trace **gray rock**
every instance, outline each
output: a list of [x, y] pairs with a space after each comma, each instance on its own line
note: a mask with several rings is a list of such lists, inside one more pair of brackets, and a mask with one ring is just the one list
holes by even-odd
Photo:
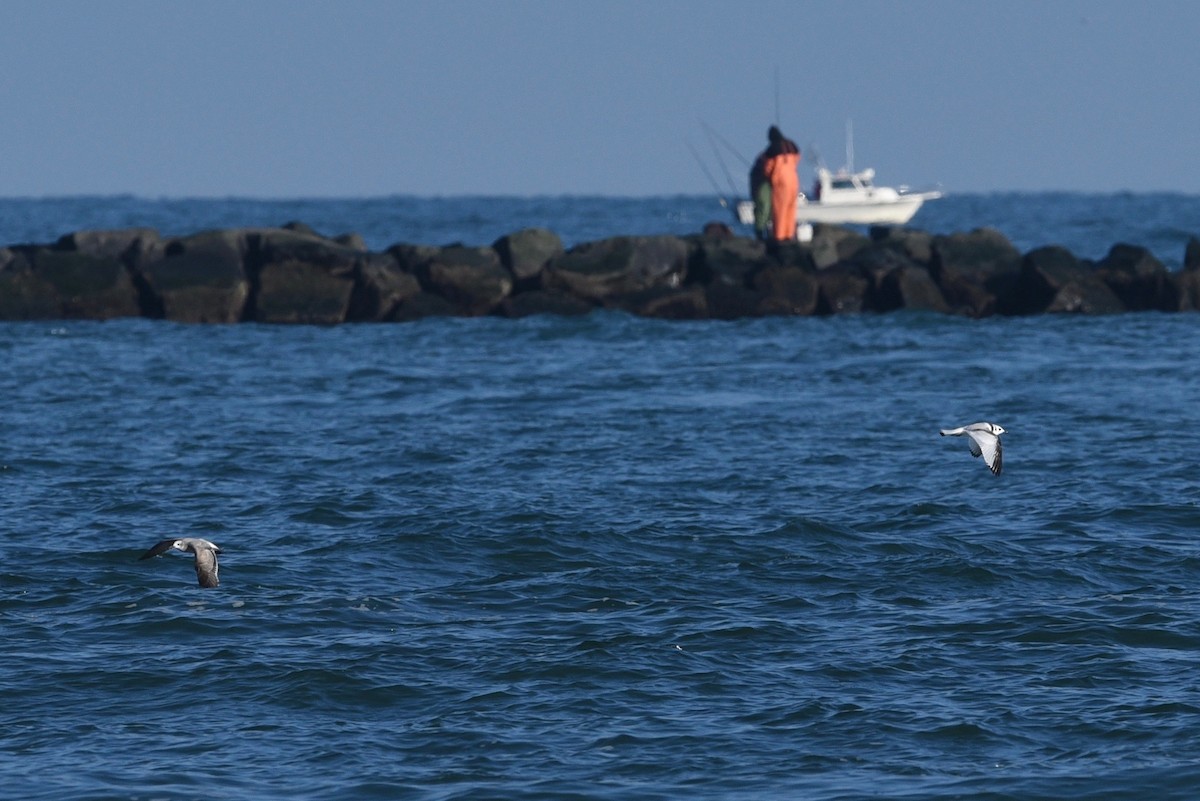
[[499, 255], [501, 262], [513, 275], [518, 284], [525, 284], [538, 278], [547, 264], [564, 253], [563, 243], [557, 234], [543, 228], [527, 228], [502, 237], [494, 243], [493, 247]]
[[428, 292], [422, 291], [411, 297], [405, 299], [389, 315], [388, 320], [394, 322], [413, 321], [432, 317], [462, 316], [462, 309], [443, 297]]
[[785, 266], [770, 266], [756, 273], [752, 280], [752, 287], [763, 296], [758, 310], [761, 315], [813, 315], [817, 311], [819, 292], [819, 286], [813, 274], [797, 267]]
[[55, 244], [55, 249], [81, 253], [96, 257], [123, 262], [132, 254], [144, 251], [161, 241], [157, 230], [150, 228], [127, 228], [112, 230], [82, 230], [63, 235]]
[[704, 319], [708, 317], [707, 301], [703, 285], [695, 284], [682, 288], [654, 287], [620, 298], [614, 306], [640, 316], [664, 319]]
[[1165, 266], [1144, 247], [1117, 243], [1096, 266], [1096, 273], [1113, 291], [1127, 309], [1134, 311], [1154, 310], [1173, 311], [1179, 309], [1180, 301], [1178, 287], [1172, 280]]
[[578, 316], [588, 314], [595, 308], [593, 304], [574, 296], [559, 292], [531, 290], [511, 295], [503, 300], [498, 311], [501, 316], [512, 318], [519, 318], [542, 314], [550, 314], [562, 316]]
[[765, 244], [759, 241], [746, 238], [728, 239], [702, 239], [697, 244], [694, 271], [699, 282], [711, 285], [746, 287], [751, 275], [767, 265], [767, 252]]
[[1191, 236], [1185, 248], [1185, 253], [1183, 266], [1184, 272], [1200, 271], [1200, 237]]
[[950, 309], [939, 287], [926, 268], [915, 263], [910, 263], [886, 273], [881, 282], [879, 296], [879, 311], [886, 311], [897, 309], [920, 310], [942, 313], [949, 313]]
[[254, 320], [265, 323], [334, 325], [346, 321], [355, 287], [361, 253], [315, 234], [304, 225], [291, 229], [261, 229], [248, 234], [257, 270], [257, 288], [252, 309]]
[[250, 291], [250, 282], [245, 267], [245, 258], [248, 247], [245, 234], [241, 229], [204, 232], [166, 241], [143, 259], [137, 271], [149, 298], [143, 303], [149, 316], [190, 323], [232, 323], [242, 320]]
[[860, 267], [852, 263], [842, 262], [817, 272], [818, 297], [817, 314], [836, 314], [861, 313], [869, 308], [868, 296], [871, 290], [871, 282]]
[[549, 263], [543, 272], [543, 285], [546, 289], [562, 291], [599, 303], [652, 288], [681, 286], [686, 279], [689, 253], [688, 245], [680, 238], [672, 236], [649, 236], [645, 237], [617, 237], [579, 245]]
[[115, 259], [94, 256], [84, 253], [33, 246], [13, 249], [0, 272], [0, 319], [18, 320], [29, 319], [80, 319], [103, 320], [121, 317], [140, 316], [141, 308], [137, 289], [126, 267]]
[[1106, 314], [1124, 311], [1126, 307], [1094, 270], [1087, 268], [1067, 250], [1059, 246], [1048, 246], [1032, 251], [1023, 258], [1020, 282], [1022, 297], [1030, 304], [1027, 312]]
[[400, 305], [421, 292], [420, 284], [415, 276], [401, 269], [398, 260], [391, 254], [375, 254], [367, 253], [360, 258], [358, 279], [353, 291], [349, 308], [346, 315], [347, 321], [360, 322], [376, 322], [390, 319]]
[[1021, 254], [1001, 232], [988, 228], [981, 228], [971, 232], [934, 237], [932, 249], [932, 274], [951, 308], [974, 317], [983, 317], [999, 313], [1010, 314], [1022, 303], [1014, 297], [1021, 275]]
[[875, 226], [870, 229], [870, 239], [875, 246], [888, 248], [897, 250], [913, 262], [927, 268], [932, 264], [933, 236], [924, 231], [895, 226]]
[[817, 269], [826, 269], [840, 262], [851, 260], [859, 251], [868, 246], [869, 240], [857, 231], [837, 225], [817, 224], [814, 227], [813, 238], [807, 247], [810, 251], [813, 263]]
[[424, 290], [440, 296], [459, 308], [461, 314], [474, 316], [490, 313], [511, 293], [514, 283], [512, 273], [501, 264], [499, 254], [493, 248], [472, 248], [461, 246], [449, 246], [438, 250], [417, 267], [416, 271]]
[[715, 282], [705, 285], [706, 304], [710, 318], [728, 320], [762, 316], [764, 312], [764, 295], [758, 290], [739, 285]]

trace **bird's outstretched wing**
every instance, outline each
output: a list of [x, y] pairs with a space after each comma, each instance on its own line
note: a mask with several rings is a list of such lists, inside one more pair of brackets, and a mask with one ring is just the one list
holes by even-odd
[[969, 431], [970, 445], [973, 455], [982, 457], [986, 465], [993, 474], [998, 476], [1002, 469], [1002, 444], [999, 437], [989, 432], [983, 431]]
[[139, 557], [139, 560], [148, 559], [159, 555], [171, 549], [175, 541], [174, 539], [167, 539], [159, 542]]
[[206, 588], [214, 588], [219, 585], [218, 572], [218, 564], [215, 550], [204, 548], [198, 548], [195, 552], [195, 567], [199, 585]]

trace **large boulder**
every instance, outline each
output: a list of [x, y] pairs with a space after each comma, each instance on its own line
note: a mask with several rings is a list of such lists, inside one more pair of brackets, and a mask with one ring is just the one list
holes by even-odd
[[681, 288], [663, 287], [654, 287], [620, 298], [618, 307], [639, 316], [669, 319], [704, 319], [708, 317], [707, 301], [704, 286], [697, 284], [692, 284]]
[[999, 313], [1013, 315], [1022, 304], [1015, 296], [1021, 273], [1021, 254], [1001, 232], [989, 228], [982, 228], [969, 232], [933, 237], [931, 271], [951, 308], [972, 317], [984, 317]]
[[391, 322], [408, 322], [433, 317], [461, 316], [462, 309], [445, 298], [429, 292], [423, 291], [403, 300], [388, 316], [387, 320]]
[[900, 252], [913, 262], [927, 268], [932, 264], [933, 242], [933, 235], [924, 231], [897, 226], [875, 226], [870, 229], [870, 240], [876, 246], [894, 250]]
[[943, 313], [949, 313], [950, 309], [939, 287], [932, 277], [928, 269], [915, 263], [910, 263], [891, 271], [884, 275], [878, 289], [878, 310], [885, 311], [896, 309], [919, 310]]
[[416, 272], [424, 290], [442, 297], [458, 308], [458, 314], [472, 316], [490, 313], [512, 292], [514, 282], [512, 273], [502, 265], [498, 253], [492, 248], [477, 248], [455, 245], [438, 249], [418, 265]]
[[402, 269], [397, 259], [390, 253], [376, 254], [366, 253], [359, 259], [358, 278], [353, 291], [346, 319], [353, 322], [382, 321], [390, 319], [400, 305], [421, 292], [419, 281], [414, 275]]
[[798, 267], [777, 265], [771, 265], [757, 272], [752, 278], [752, 288], [762, 295], [758, 310], [759, 315], [812, 315], [817, 312], [819, 296], [819, 286], [813, 274]]
[[739, 285], [715, 282], [705, 286], [706, 303], [709, 317], [713, 319], [729, 320], [761, 316], [765, 313], [764, 308], [764, 295], [758, 290]]
[[562, 291], [598, 303], [607, 303], [616, 298], [659, 287], [677, 287], [683, 284], [687, 276], [689, 249], [687, 243], [677, 236], [660, 236], [616, 237], [578, 245], [550, 262], [543, 272], [543, 285], [546, 289]]
[[1020, 283], [1022, 298], [1031, 305], [1022, 312], [1106, 314], [1124, 311], [1126, 307], [1094, 270], [1083, 264], [1067, 250], [1059, 246], [1047, 246], [1030, 252], [1023, 258]]
[[232, 323], [242, 320], [250, 292], [250, 281], [244, 265], [248, 248], [245, 232], [238, 230], [216, 230], [168, 240], [139, 260], [138, 277], [145, 289], [144, 295], [148, 316], [189, 323]]
[[[910, 269], [919, 270], [925, 269], [913, 261], [903, 243], [897, 240], [873, 239], [871, 244], [858, 251], [850, 261], [829, 270], [831, 276], [846, 272], [850, 267], [868, 284], [859, 294], [859, 310], [868, 308], [879, 311], [887, 311], [902, 307], [905, 301], [898, 292], [890, 291], [897, 288], [897, 284], [888, 280], [891, 275]], [[843, 293], [843, 297], [852, 302], [843, 301], [842, 311], [854, 311], [853, 294]], [[829, 313], [834, 313], [838, 311], [831, 294]]]
[[99, 258], [109, 259], [128, 263], [138, 255], [155, 247], [161, 241], [157, 230], [150, 228], [126, 228], [109, 230], [97, 229], [82, 230], [63, 235], [55, 244], [56, 250], [82, 253]]
[[126, 267], [116, 259], [38, 246], [8, 250], [0, 271], [0, 319], [18, 320], [31, 319], [84, 319], [99, 320], [142, 315], [138, 291]]
[[1185, 253], [1183, 266], [1183, 270], [1187, 272], [1200, 271], [1200, 237], [1191, 236], [1185, 248]]
[[550, 314], [562, 316], [577, 316], [589, 314], [594, 308], [593, 304], [575, 296], [560, 292], [539, 290], [531, 290], [510, 295], [501, 303], [498, 312], [502, 317], [519, 318], [542, 314]]
[[860, 313], [868, 309], [872, 285], [862, 268], [852, 262], [841, 262], [817, 272], [815, 277], [818, 287], [818, 297], [817, 314], [835, 314]]
[[766, 266], [767, 256], [766, 246], [763, 242], [743, 237], [728, 239], [705, 237], [697, 241], [696, 248], [688, 276], [700, 283], [711, 285], [746, 287], [752, 274]]
[[0, 321], [55, 319], [61, 317], [61, 304], [57, 292], [51, 284], [35, 273], [26, 254], [18, 250], [6, 248], [0, 251]]
[[1172, 280], [1166, 266], [1145, 248], [1127, 244], [1116, 244], [1096, 266], [1096, 273], [1115, 293], [1127, 309], [1134, 311], [1154, 310], [1173, 311], [1179, 309], [1180, 301], [1178, 287]]
[[518, 286], [535, 283], [545, 266], [553, 259], [564, 253], [564, 246], [558, 235], [544, 228], [526, 228], [500, 238], [493, 245], [500, 258], [501, 262], [512, 274]]
[[816, 224], [811, 242], [807, 246], [816, 269], [825, 269], [841, 262], [851, 260], [858, 252], [869, 244], [868, 238], [854, 230], [836, 225]]
[[303, 228], [292, 229], [267, 229], [256, 232], [252, 240], [257, 277], [257, 290], [253, 306], [253, 316], [256, 321], [267, 323], [332, 325], [346, 321], [354, 291], [361, 252], [315, 234]]

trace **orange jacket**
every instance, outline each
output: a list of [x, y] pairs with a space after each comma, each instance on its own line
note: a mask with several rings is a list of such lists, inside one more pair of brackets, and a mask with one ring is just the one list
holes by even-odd
[[770, 181], [775, 192], [790, 189], [790, 193], [794, 194], [798, 192], [799, 184], [798, 166], [800, 159], [799, 153], [793, 152], [783, 152], [768, 159], [763, 170]]

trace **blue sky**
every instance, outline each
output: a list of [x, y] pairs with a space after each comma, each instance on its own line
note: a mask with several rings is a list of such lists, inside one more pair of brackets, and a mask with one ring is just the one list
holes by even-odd
[[[661, 0], [443, 1], [317, 0], [0, 0], [0, 196], [132, 193], [150, 197], [335, 197], [396, 194], [625, 195], [707, 194], [712, 187], [687, 146], [696, 146], [722, 186], [727, 182], [700, 124], [702, 120], [748, 158], [762, 147], [779, 98], [779, 124], [810, 156], [814, 143], [831, 167], [843, 164], [845, 120], [853, 120], [856, 167], [875, 166], [882, 183], [942, 184], [950, 192], [1025, 190], [1200, 192], [1200, 4], [1186, 0], [993, 0], [987, 3], [940, 0], [762, 0], [745, 3]], [[738, 188], [744, 183], [742, 163], [722, 149]]]

